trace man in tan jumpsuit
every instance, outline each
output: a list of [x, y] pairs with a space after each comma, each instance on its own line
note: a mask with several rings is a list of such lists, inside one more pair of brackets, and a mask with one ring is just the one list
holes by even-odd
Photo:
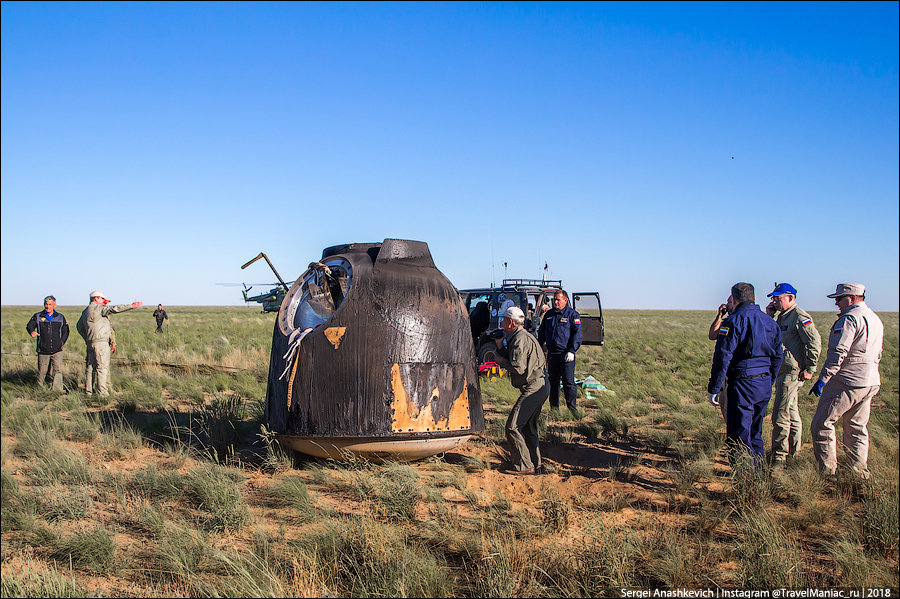
[[841, 312], [832, 327], [829, 337], [827, 355], [818, 380], [810, 392], [820, 398], [812, 424], [813, 447], [819, 470], [826, 475], [836, 475], [837, 465], [835, 423], [841, 417], [843, 421], [843, 442], [849, 467], [860, 476], [867, 478], [868, 437], [867, 424], [870, 415], [871, 401], [880, 389], [879, 363], [882, 355], [883, 335], [884, 330], [882, 321], [865, 303], [865, 286], [857, 283], [837, 284], [836, 292], [827, 296], [834, 299]]
[[783, 467], [788, 459], [796, 455], [801, 448], [802, 424], [799, 410], [798, 393], [803, 382], [814, 377], [821, 348], [821, 339], [810, 315], [796, 304], [796, 289], [788, 283], [780, 283], [768, 296], [773, 299], [766, 309], [767, 313], [775, 318], [780, 329], [785, 358], [775, 381], [775, 395], [771, 410], [773, 468]]
[[[96, 388], [99, 392], [98, 373], [96, 367], [96, 357], [93, 349], [93, 345], [87, 341], [86, 332], [79, 331], [86, 344], [85, 369], [85, 392], [92, 395], [92, 389]], [[115, 354], [117, 350], [115, 332], [114, 328], [110, 325], [110, 337], [109, 339], [110, 353]], [[107, 386], [111, 393], [113, 389], [111, 381], [108, 377], [107, 382]], [[83, 323], [80, 319], [77, 325]]]
[[511, 447], [511, 457], [513, 469], [505, 472], [512, 474], [542, 474], [547, 472], [541, 462], [537, 424], [543, 404], [549, 397], [549, 386], [546, 380], [544, 355], [536, 338], [523, 327], [525, 316], [520, 308], [513, 306], [504, 313], [503, 328], [507, 342], [504, 349], [502, 339], [495, 340], [498, 348], [497, 360], [501, 367], [508, 370], [511, 384], [521, 392], [511, 411], [506, 424], [506, 435]]
[[109, 306], [109, 302], [101, 290], [95, 290], [90, 295], [90, 303], [84, 310], [77, 324], [77, 329], [84, 339], [87, 347], [86, 356], [85, 390], [88, 394], [92, 393], [92, 381], [93, 371], [96, 370], [97, 380], [97, 390], [100, 396], [109, 396], [109, 374], [110, 352], [115, 350], [115, 344], [110, 321], [107, 315], [127, 311], [144, 305], [138, 301], [128, 304]]

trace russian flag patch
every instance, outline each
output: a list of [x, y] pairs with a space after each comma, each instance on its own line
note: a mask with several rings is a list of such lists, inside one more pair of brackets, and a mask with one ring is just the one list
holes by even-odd
[[801, 323], [803, 326], [807, 326], [811, 324], [812, 322], [812, 320], [811, 319], [807, 319]]
[[841, 332], [843, 330], [841, 329], [834, 329], [833, 331], [832, 329], [832, 334], [837, 334]]
[[581, 324], [580, 318], [577, 318], [573, 320], [574, 324], [579, 325]]
[[731, 328], [727, 327], [721, 327], [719, 330], [718, 334], [721, 336], [727, 336]]

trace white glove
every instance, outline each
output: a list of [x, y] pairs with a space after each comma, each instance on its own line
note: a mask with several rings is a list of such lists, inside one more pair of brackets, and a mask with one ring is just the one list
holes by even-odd
[[575, 358], [575, 354], [572, 352], [567, 352], [564, 359], [565, 362], [573, 362]]
[[720, 404], [718, 398], [718, 394], [710, 393], [708, 393], [708, 400], [711, 405], [715, 406], [719, 406]]

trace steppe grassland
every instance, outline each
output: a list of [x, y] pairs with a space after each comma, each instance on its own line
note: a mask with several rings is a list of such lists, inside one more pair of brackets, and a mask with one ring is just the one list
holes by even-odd
[[[503, 423], [516, 394], [505, 378], [482, 381], [487, 429], [457, 452], [412, 464], [290, 460], [260, 427], [273, 318], [252, 308], [169, 307], [168, 333], [157, 335], [150, 308], [112, 315], [119, 348], [112, 365], [113, 396], [107, 399], [82, 394], [84, 344], [73, 327], [83, 307], [60, 307], [74, 329], [65, 350], [65, 396], [36, 388], [34, 345], [23, 327], [36, 308], [2, 308], [2, 596], [364, 596], [597, 596], [628, 586], [749, 587], [898, 586], [898, 314], [887, 313], [881, 388], [870, 420], [872, 480], [867, 484], [844, 475], [828, 484], [816, 475], [808, 437], [815, 400], [802, 391], [805, 450], [786, 471], [758, 477], [739, 467], [733, 473], [720, 453], [724, 428], [719, 412], [704, 401], [713, 344], [705, 338], [713, 312], [607, 311], [607, 346], [579, 351], [577, 376], [592, 375], [609, 389], [580, 400], [582, 417], [544, 411], [542, 448], [553, 473], [542, 477], [511, 477], [495, 471], [504, 456]], [[834, 313], [812, 314], [825, 340]]]

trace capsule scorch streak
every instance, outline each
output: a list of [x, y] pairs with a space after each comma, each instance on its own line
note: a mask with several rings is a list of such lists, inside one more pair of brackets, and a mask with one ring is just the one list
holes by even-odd
[[417, 459], [452, 449], [485, 427], [468, 316], [455, 287], [434, 265], [426, 242], [387, 239], [382, 243], [355, 243], [330, 247], [298, 278], [284, 298], [274, 328], [264, 419], [285, 446], [313, 456], [341, 458], [349, 452], [371, 458]]

